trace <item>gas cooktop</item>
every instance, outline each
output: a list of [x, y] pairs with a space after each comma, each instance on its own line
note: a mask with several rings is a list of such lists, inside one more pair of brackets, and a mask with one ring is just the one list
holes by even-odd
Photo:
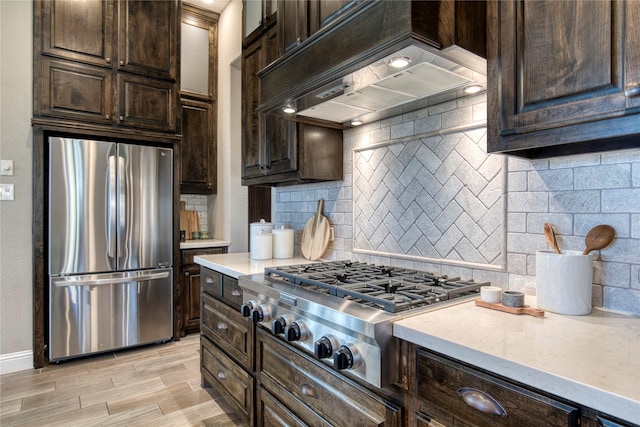
[[301, 286], [311, 291], [332, 295], [363, 305], [380, 309], [392, 313], [396, 313], [445, 301], [464, 296], [479, 294], [480, 287], [489, 285], [489, 282], [481, 283], [429, 272], [403, 268], [382, 266], [352, 261], [332, 261], [309, 264], [305, 264], [266, 268], [265, 275], [268, 280], [288, 283]]

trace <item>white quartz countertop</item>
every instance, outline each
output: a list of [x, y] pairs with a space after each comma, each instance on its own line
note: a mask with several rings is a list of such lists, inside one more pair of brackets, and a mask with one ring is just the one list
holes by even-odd
[[180, 249], [198, 249], [203, 248], [224, 247], [229, 246], [231, 242], [226, 240], [214, 239], [203, 239], [199, 240], [187, 240], [184, 242], [180, 242]]
[[[477, 306], [471, 301], [410, 317], [394, 323], [394, 336], [506, 377], [634, 423], [640, 423], [640, 317], [628, 316], [595, 309], [589, 316], [568, 316], [547, 312], [540, 318], [527, 315], [515, 315]], [[528, 296], [525, 302], [535, 308], [535, 298]]]
[[302, 257], [298, 257], [283, 259], [255, 260], [250, 258], [250, 253], [237, 253], [221, 254], [198, 256], [194, 257], [194, 262], [208, 268], [229, 276], [236, 278], [240, 276], [261, 273], [268, 267], [309, 263], [313, 262]]

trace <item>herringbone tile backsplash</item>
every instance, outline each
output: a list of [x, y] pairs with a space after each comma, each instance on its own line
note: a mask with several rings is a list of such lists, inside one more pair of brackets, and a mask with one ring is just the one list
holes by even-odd
[[389, 254], [402, 254], [434, 261], [446, 261], [503, 266], [505, 262], [505, 196], [504, 157], [490, 156], [483, 150], [487, 131], [483, 128], [478, 130], [464, 131], [355, 150], [353, 156], [353, 223], [354, 249]]

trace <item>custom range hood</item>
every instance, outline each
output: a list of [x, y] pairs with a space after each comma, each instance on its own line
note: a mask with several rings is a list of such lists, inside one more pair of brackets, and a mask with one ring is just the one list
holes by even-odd
[[[472, 94], [468, 89], [486, 90], [486, 61], [485, 57], [486, 25], [486, 4], [480, 1], [421, 1], [387, 0], [383, 1], [366, 1], [353, 7], [351, 13], [324, 28], [260, 72], [260, 105], [257, 111], [281, 114], [288, 106], [291, 119], [334, 127], [345, 128], [356, 122], [366, 123]], [[390, 64], [397, 59], [402, 59], [407, 63], [398, 69]]]

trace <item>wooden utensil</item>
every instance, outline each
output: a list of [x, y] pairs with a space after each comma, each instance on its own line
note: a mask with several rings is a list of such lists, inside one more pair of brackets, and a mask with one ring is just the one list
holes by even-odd
[[552, 227], [549, 223], [544, 223], [544, 234], [548, 244], [554, 250], [556, 254], [561, 254], [561, 251], [559, 250], [556, 238], [554, 231]]
[[323, 215], [324, 200], [320, 199], [318, 202], [318, 206], [316, 214], [307, 221], [303, 230], [301, 241], [301, 252], [306, 259], [313, 260], [319, 259], [324, 253], [328, 245], [330, 233], [330, 225], [327, 217]]
[[587, 255], [593, 250], [599, 250], [604, 248], [608, 246], [612, 242], [615, 237], [615, 230], [609, 225], [602, 224], [594, 227], [589, 231], [585, 238], [586, 249], [583, 251], [582, 255]]
[[488, 308], [509, 313], [514, 314], [527, 314], [536, 317], [543, 317], [545, 313], [544, 310], [533, 308], [532, 309], [529, 305], [525, 305], [521, 307], [513, 307], [505, 306], [501, 303], [489, 303], [478, 299], [474, 301], [476, 305], [481, 307]]

